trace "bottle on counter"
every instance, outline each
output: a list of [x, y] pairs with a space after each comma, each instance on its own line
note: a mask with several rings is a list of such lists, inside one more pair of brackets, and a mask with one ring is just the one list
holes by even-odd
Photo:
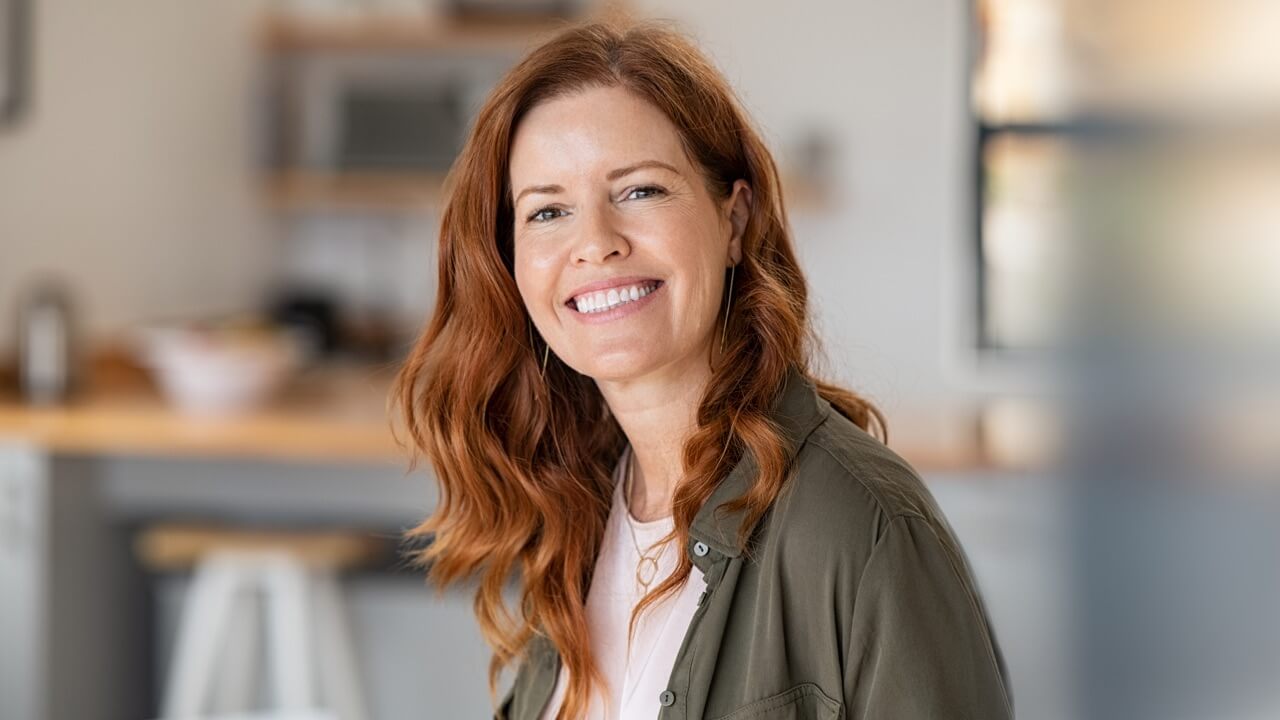
[[20, 393], [25, 401], [34, 405], [49, 405], [62, 403], [68, 400], [77, 382], [75, 362], [76, 354], [75, 320], [71, 293], [64, 283], [54, 278], [43, 278], [31, 284], [19, 298], [18, 304], [17, 347], [18, 351], [17, 366]]

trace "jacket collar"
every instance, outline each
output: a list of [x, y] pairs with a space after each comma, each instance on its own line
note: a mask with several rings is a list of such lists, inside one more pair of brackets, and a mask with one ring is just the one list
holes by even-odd
[[[749, 452], [744, 452], [741, 458], [716, 488], [695, 516], [690, 529], [690, 540], [686, 551], [693, 564], [706, 574], [719, 556], [738, 557], [743, 549], [736, 545], [736, 535], [744, 514], [743, 510], [715, 512], [718, 507], [743, 495], [749, 491], [756, 477], [757, 467]], [[793, 365], [789, 370], [770, 416], [783, 432], [787, 463], [792, 460], [809, 435], [827, 415], [831, 405], [818, 394], [814, 383]], [[696, 551], [698, 543], [705, 543], [708, 551], [700, 556]]]

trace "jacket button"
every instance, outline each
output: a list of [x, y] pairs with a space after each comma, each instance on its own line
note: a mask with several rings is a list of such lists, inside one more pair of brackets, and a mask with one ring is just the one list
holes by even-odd
[[708, 553], [709, 549], [707, 545], [700, 541], [696, 541], [693, 547], [694, 554], [700, 557], [704, 556]]
[[659, 699], [662, 706], [671, 706], [675, 700], [675, 694], [669, 690], [665, 690], [660, 694]]

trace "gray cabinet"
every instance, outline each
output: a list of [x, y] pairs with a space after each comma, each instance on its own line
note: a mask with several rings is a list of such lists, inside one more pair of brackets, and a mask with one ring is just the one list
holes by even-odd
[[97, 485], [88, 480], [84, 460], [54, 457], [27, 445], [0, 444], [0, 594], [0, 720], [36, 720], [144, 717], [148, 711], [146, 652], [147, 627], [144, 586], [129, 554], [124, 531], [111, 525], [102, 510]]

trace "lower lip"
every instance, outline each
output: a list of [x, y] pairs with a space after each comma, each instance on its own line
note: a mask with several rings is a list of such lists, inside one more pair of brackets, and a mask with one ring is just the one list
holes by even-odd
[[631, 315], [641, 310], [648, 305], [653, 298], [665, 288], [665, 283], [660, 283], [646, 295], [636, 300], [625, 303], [609, 310], [601, 312], [583, 313], [570, 306], [565, 306], [579, 321], [589, 324], [605, 323]]

